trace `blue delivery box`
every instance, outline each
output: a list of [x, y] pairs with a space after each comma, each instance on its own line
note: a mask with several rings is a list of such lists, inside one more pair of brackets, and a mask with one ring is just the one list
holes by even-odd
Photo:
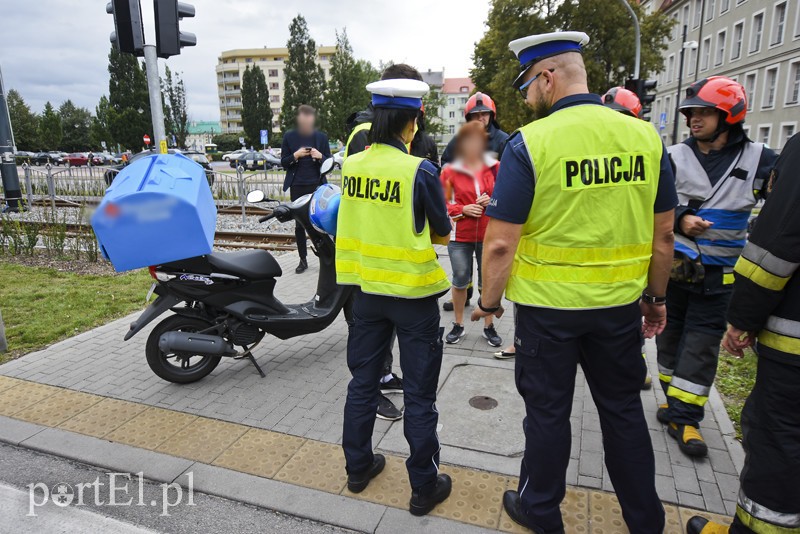
[[200, 165], [181, 154], [157, 154], [142, 158], [128, 166], [117, 175], [91, 219], [91, 223], [104, 256], [109, 259], [117, 271], [125, 271], [207, 254], [212, 251], [216, 220], [216, 208], [204, 170]]

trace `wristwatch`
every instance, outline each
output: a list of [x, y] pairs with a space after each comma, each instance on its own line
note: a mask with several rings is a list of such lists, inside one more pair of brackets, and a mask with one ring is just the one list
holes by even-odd
[[492, 307], [488, 308], [483, 306], [482, 303], [481, 299], [479, 296], [477, 303], [478, 306], [483, 312], [488, 313], [494, 313], [498, 311], [501, 307], [501, 305], [495, 306], [497, 307]]
[[641, 296], [641, 300], [646, 303], [656, 305], [666, 305], [666, 296], [660, 297], [650, 295], [644, 291]]

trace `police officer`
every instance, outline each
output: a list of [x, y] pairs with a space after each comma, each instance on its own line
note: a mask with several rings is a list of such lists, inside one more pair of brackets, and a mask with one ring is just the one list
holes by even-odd
[[679, 107], [686, 119], [692, 135], [684, 142], [670, 147], [668, 151], [674, 164], [679, 202], [675, 223], [675, 261], [667, 294], [668, 323], [663, 333], [657, 337], [659, 377], [668, 402], [659, 408], [657, 416], [685, 454], [696, 457], [707, 456], [707, 446], [699, 430], [709, 392], [716, 373], [720, 343], [726, 327], [725, 313], [730, 297], [734, 265], [745, 244], [748, 220], [776, 159], [775, 154], [763, 145], [749, 140], [742, 129], [747, 107], [745, 92], [741, 85], [725, 77], [715, 76], [690, 84]]
[[604, 107], [599, 96], [589, 93], [581, 51], [589, 36], [581, 32], [558, 32], [521, 38], [509, 44], [523, 67], [515, 84], [538, 119], [520, 129], [507, 143], [487, 215], [491, 218], [484, 241], [483, 290], [472, 319], [502, 314], [501, 299], [505, 290], [507, 298], [516, 303], [515, 360], [516, 386], [527, 407], [523, 426], [526, 442], [518, 490], [505, 492], [503, 506], [513, 520], [539, 533], [564, 532], [559, 505], [564, 496], [571, 438], [570, 417], [577, 364], [581, 364], [598, 410], [605, 451], [605, 461], [629, 530], [638, 534], [661, 533], [665, 523], [664, 511], [656, 491], [654, 454], [639, 394], [646, 368], [641, 353], [642, 334], [649, 338], [663, 329], [666, 318], [664, 303], [673, 245], [672, 227], [676, 200], [673, 176], [664, 148], [653, 126]]
[[[492, 98], [485, 93], [477, 92], [471, 96], [468, 100], [464, 110], [465, 118], [467, 122], [474, 121], [478, 121], [482, 123], [486, 129], [489, 137], [488, 142], [488, 151], [492, 153], [492, 156], [498, 159], [501, 157], [505, 144], [509, 136], [507, 133], [500, 129], [499, 125], [496, 119], [497, 111], [496, 106]], [[455, 159], [455, 139], [453, 137], [446, 147], [442, 155], [442, 165], [450, 163]]]
[[435, 402], [442, 357], [442, 334], [437, 299], [449, 289], [449, 282], [432, 246], [432, 235], [449, 236], [451, 229], [437, 168], [429, 161], [409, 155], [405, 146], [414, 138], [423, 97], [429, 90], [428, 85], [418, 80], [397, 79], [375, 82], [367, 86], [372, 95], [374, 115], [370, 133], [370, 149], [348, 157], [343, 164], [342, 197], [338, 216], [336, 265], [338, 283], [358, 286], [352, 309], [353, 320], [348, 339], [348, 366], [352, 375], [344, 410], [343, 446], [350, 491], [359, 493], [384, 469], [385, 459], [372, 451], [372, 436], [384, 358], [396, 329], [400, 347], [400, 363], [404, 374], [405, 434], [411, 454], [406, 462], [412, 491], [410, 510], [413, 515], [425, 515], [450, 495], [451, 481], [447, 475], [437, 473], [440, 447], [436, 432], [438, 417]]
[[735, 282], [727, 317], [729, 325], [722, 344], [729, 353], [742, 357], [743, 349], [757, 341], [758, 364], [755, 386], [742, 411], [743, 444], [747, 453], [740, 479], [741, 486], [735, 518], [730, 528], [699, 517], [692, 517], [686, 526], [689, 534], [799, 533], [800, 529], [800, 211], [800, 135], [791, 138], [782, 152], [775, 168], [775, 184], [735, 268]]

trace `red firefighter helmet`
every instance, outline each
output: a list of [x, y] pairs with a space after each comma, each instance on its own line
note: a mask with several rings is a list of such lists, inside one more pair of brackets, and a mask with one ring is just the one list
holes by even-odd
[[634, 117], [638, 118], [642, 110], [642, 105], [639, 98], [634, 92], [620, 86], [618, 87], [613, 87], [606, 92], [602, 98], [604, 105], [608, 107]]
[[679, 109], [688, 119], [690, 115], [686, 114], [689, 109], [695, 107], [712, 107], [724, 113], [726, 123], [732, 125], [744, 121], [747, 108], [746, 93], [740, 84], [726, 77], [720, 76], [713, 76], [693, 83], [686, 89], [686, 97], [680, 104]]
[[464, 113], [466, 118], [473, 113], [488, 112], [492, 114], [492, 120], [494, 120], [497, 112], [495, 104], [491, 97], [490, 97], [484, 93], [478, 92], [470, 97], [466, 105]]

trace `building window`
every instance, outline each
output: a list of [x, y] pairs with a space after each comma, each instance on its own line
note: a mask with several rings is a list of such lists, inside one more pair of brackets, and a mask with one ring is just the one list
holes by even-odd
[[739, 21], [741, 22], [736, 23], [733, 29], [733, 37], [731, 49], [731, 61], [741, 58], [743, 37], [744, 33], [744, 21]]
[[747, 0], [737, 0], [737, 6], [740, 5], [746, 1]]
[[707, 2], [706, 21], [709, 21], [713, 19], [715, 10], [716, 8], [716, 4], [715, 0], [707, 0]]
[[702, 16], [702, 0], [695, 0], [695, 7], [693, 19], [693, 28], [699, 27], [701, 22]]
[[454, 119], [455, 117], [455, 113], [454, 111], [450, 111], [449, 114], [449, 118]]
[[666, 79], [666, 83], [670, 83], [673, 79], [675, 66], [675, 58], [674, 54], [669, 56], [667, 62]]
[[790, 65], [787, 93], [786, 104], [796, 104], [800, 103], [800, 60]]
[[[671, 111], [671, 96], [666, 96], [664, 102], [664, 110], [662, 113], [666, 115], [666, 121], [667, 123], [671, 122], [671, 117], [670, 119]], [[660, 120], [660, 116], [656, 118], [658, 119], [656, 120]]]
[[253, 58], [246, 58], [245, 61], [247, 63], [251, 63], [253, 62]]
[[765, 70], [764, 91], [762, 102], [762, 109], [772, 109], [775, 105], [775, 97], [778, 74], [778, 68], [776, 65], [775, 67], [769, 68]]
[[[672, 16], [674, 22], [672, 27], [671, 40], [673, 41], [677, 39], [679, 35], [680, 31], [681, 24], [679, 22], [679, 16], [677, 12]], [[688, 5], [685, 11], [688, 14]]]
[[448, 104], [451, 105], [455, 105], [455, 98], [452, 97], [448, 99]]
[[278, 77], [278, 70], [276, 69], [269, 69], [268, 72], [268, 76], [271, 77]]
[[710, 57], [711, 37], [706, 37], [703, 41], [701, 47], [701, 61], [700, 70], [703, 71], [709, 68]]
[[455, 134], [455, 125], [450, 125], [449, 128], [449, 134]]
[[724, 14], [725, 13], [729, 10], [730, 6], [730, 0], [721, 0], [720, 5], [720, 14]]
[[270, 90], [279, 90], [279, 83], [275, 82], [270, 82], [269, 87]]
[[271, 95], [270, 98], [270, 102], [276, 103], [280, 102], [280, 96], [278, 95]]
[[779, 140], [778, 148], [782, 148], [790, 138], [794, 135], [796, 128], [796, 123], [784, 123], [781, 127], [780, 139]]
[[755, 90], [757, 79], [757, 72], [754, 72], [746, 74], [745, 79], [743, 86], [745, 90], [746, 97], [748, 106], [747, 110], [751, 110], [755, 99]]
[[758, 127], [758, 135], [756, 141], [760, 142], [768, 146], [769, 144], [771, 133], [771, 125], [762, 125]]
[[796, 39], [800, 38], [800, 8], [798, 8], [797, 11], [794, 30], [794, 38]]
[[726, 44], [726, 30], [723, 30], [717, 33], [717, 44], [715, 60], [715, 66], [719, 66], [723, 64]]
[[785, 1], [775, 5], [773, 12], [773, 22], [771, 31], [770, 46], [777, 46], [783, 43], [787, 5]]
[[753, 15], [751, 30], [751, 37], [749, 50], [749, 54], [753, 54], [759, 52], [761, 48], [761, 42], [763, 33], [764, 19], [764, 11]]
[[697, 59], [697, 48], [690, 48], [689, 51], [687, 71], [687, 75], [694, 75], [696, 67]]
[[468, 86], [461, 86], [460, 88], [460, 92], [463, 93], [469, 93], [470, 89]]
[[461, 99], [461, 103], [464, 104], [466, 104], [468, 102], [468, 98], [466, 97], [462, 97]]

